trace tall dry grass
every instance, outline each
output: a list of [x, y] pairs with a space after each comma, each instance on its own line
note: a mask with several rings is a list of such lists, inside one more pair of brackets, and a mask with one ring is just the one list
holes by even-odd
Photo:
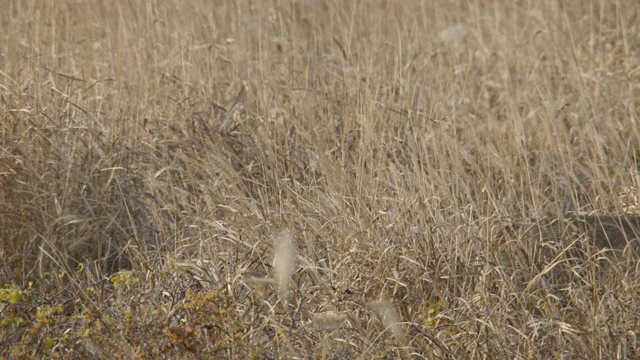
[[585, 261], [566, 256], [566, 246], [527, 235], [533, 219], [555, 218], [571, 212], [616, 214], [635, 210], [634, 195], [638, 187], [640, 35], [636, 2], [517, 2], [505, 1], [391, 2], [241, 1], [69, 2], [6, 1], [0, 15], [0, 251], [3, 255], [0, 270], [0, 355], [9, 358], [376, 358], [633, 358], [638, 356], [638, 282], [632, 257], [601, 270], [604, 254], [591, 252]]

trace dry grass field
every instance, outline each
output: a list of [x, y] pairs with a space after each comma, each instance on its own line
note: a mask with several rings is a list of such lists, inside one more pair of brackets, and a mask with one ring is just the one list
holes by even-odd
[[5, 1], [0, 19], [0, 359], [627, 359], [640, 358], [640, 278], [636, 276], [637, 254], [627, 248], [615, 255], [592, 244], [597, 231], [548, 231], [581, 216], [614, 216], [639, 215], [640, 161], [640, 5], [633, 1], [288, 1]]

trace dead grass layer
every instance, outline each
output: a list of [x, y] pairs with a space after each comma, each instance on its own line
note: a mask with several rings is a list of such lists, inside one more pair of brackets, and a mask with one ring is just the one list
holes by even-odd
[[[497, 1], [430, 2], [202, 1], [6, 1], [0, 19], [0, 358], [344, 359], [441, 358], [455, 359], [640, 358], [640, 282], [633, 253], [614, 258], [588, 245], [588, 233], [552, 239], [531, 235], [530, 228], [573, 214], [637, 214], [640, 89], [640, 23], [634, 1]], [[574, 256], [573, 245], [588, 249]]]

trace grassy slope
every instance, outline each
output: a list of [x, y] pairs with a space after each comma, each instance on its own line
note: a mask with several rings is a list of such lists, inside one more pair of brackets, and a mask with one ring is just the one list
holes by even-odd
[[541, 243], [518, 230], [502, 237], [506, 225], [565, 211], [616, 212], [635, 210], [628, 194], [637, 184], [640, 23], [635, 2], [439, 2], [234, 2], [23, 2], [11, 3], [0, 15], [0, 253], [0, 357], [155, 358], [164, 355], [181, 358], [432, 358], [437, 357], [527, 359], [561, 357], [605, 358], [638, 356], [638, 280], [623, 267], [615, 266], [603, 277], [594, 262], [540, 261]]

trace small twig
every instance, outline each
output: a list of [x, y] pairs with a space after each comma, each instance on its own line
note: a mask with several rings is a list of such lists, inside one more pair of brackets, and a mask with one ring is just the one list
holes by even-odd
[[447, 353], [447, 354], [455, 357], [455, 355], [443, 344], [436, 338], [419, 328], [416, 324], [412, 323], [411, 322], [411, 327], [416, 330], [427, 338], [438, 347], [443, 351]]
[[232, 120], [232, 116], [231, 116], [234, 110], [237, 106], [243, 96], [245, 92], [245, 88], [243, 84], [241, 89], [234, 102], [234, 103], [227, 113], [224, 120], [223, 121], [219, 128], [219, 132], [224, 135], [227, 135], [229, 132], [229, 126]]

